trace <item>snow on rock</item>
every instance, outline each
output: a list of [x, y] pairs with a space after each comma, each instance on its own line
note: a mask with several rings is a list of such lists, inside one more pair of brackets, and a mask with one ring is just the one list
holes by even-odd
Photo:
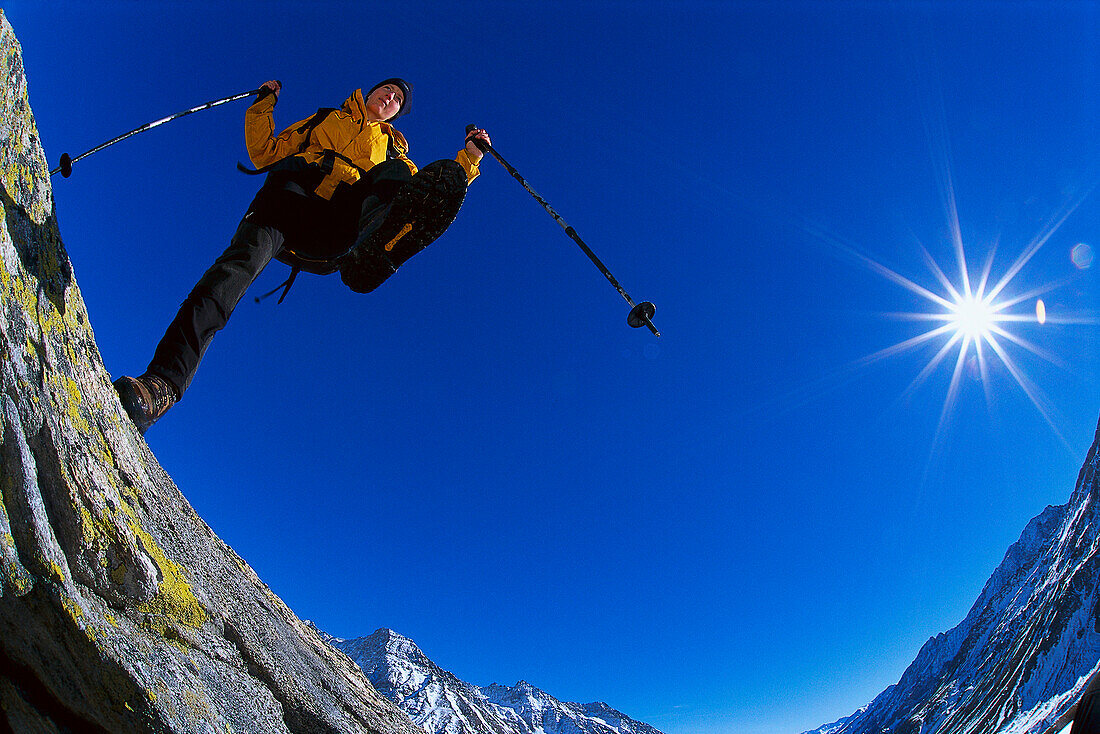
[[802, 734], [835, 734], [841, 730], [847, 723], [853, 720], [864, 712], [868, 706], [864, 706], [852, 714], [836, 721], [822, 726], [810, 731], [805, 732]]
[[1091, 678], [1100, 669], [1100, 426], [1067, 505], [1048, 507], [1028, 523], [1019, 540], [1010, 547], [965, 619], [958, 626], [927, 641], [897, 684], [889, 687], [864, 708], [847, 718], [805, 734], [1041, 734], [1061, 728]]
[[428, 734], [662, 734], [655, 728], [632, 719], [602, 702], [583, 704], [562, 702], [523, 680], [513, 686], [493, 685], [479, 687], [465, 682], [436, 665], [410, 640], [389, 629], [379, 629], [370, 636], [349, 640], [334, 640], [332, 644], [345, 653], [360, 666], [377, 689], [395, 703]]

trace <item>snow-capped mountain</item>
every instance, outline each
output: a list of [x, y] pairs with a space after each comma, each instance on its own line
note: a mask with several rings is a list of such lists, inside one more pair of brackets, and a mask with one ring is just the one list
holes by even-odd
[[436, 665], [410, 640], [389, 629], [380, 629], [369, 636], [345, 640], [322, 633], [322, 637], [357, 663], [377, 690], [396, 704], [416, 724], [430, 734], [662, 734], [657, 729], [632, 719], [601, 702], [583, 704], [562, 702], [524, 681], [512, 686], [493, 685], [480, 687], [465, 682]]
[[1060, 729], [1091, 677], [1100, 670], [1100, 427], [1067, 505], [1048, 507], [1028, 523], [1019, 540], [1010, 547], [962, 624], [927, 641], [898, 683], [887, 688], [866, 707], [847, 718], [804, 734], [993, 734], [1043, 734], [1057, 725]]
[[802, 733], [805, 734], [837, 734], [848, 723], [863, 713], [867, 709], [866, 705], [852, 714], [829, 724], [823, 725], [813, 730]]

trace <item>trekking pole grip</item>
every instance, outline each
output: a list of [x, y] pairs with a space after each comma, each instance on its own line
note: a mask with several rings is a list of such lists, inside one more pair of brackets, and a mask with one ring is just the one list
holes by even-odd
[[470, 124], [466, 125], [467, 141], [472, 142], [476, 147], [484, 152], [489, 152], [489, 145], [483, 141], [475, 138], [470, 138], [470, 133], [474, 131], [478, 127], [474, 124]]

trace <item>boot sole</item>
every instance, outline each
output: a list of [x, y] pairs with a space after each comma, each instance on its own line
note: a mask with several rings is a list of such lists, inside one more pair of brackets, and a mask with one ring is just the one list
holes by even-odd
[[465, 197], [467, 182], [465, 172], [457, 162], [448, 160], [433, 162], [420, 171], [398, 192], [383, 221], [361, 233], [352, 249], [340, 259], [339, 268], [343, 282], [354, 291], [364, 293], [374, 290], [410, 258], [425, 248], [443, 234], [457, 216]]

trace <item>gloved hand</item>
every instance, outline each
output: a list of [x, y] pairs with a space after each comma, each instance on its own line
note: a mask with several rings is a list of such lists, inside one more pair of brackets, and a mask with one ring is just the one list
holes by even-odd
[[269, 80], [259, 87], [260, 92], [257, 101], [264, 98], [270, 94], [274, 94], [276, 97], [276, 101], [281, 88], [281, 82], [277, 80]]

